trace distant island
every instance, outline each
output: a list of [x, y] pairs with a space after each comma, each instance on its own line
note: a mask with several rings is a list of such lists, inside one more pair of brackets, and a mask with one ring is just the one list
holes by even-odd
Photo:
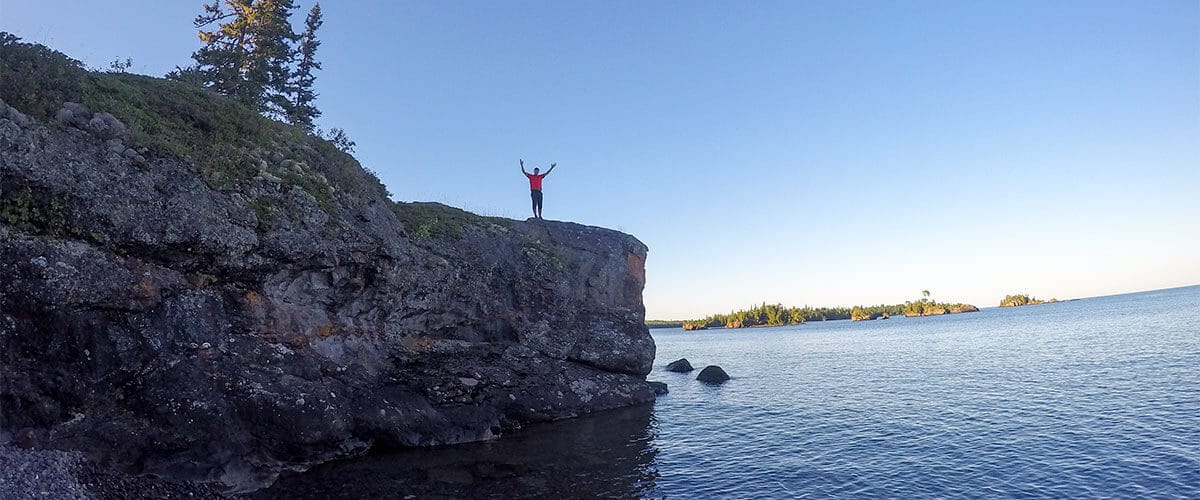
[[[929, 299], [929, 292], [925, 290], [921, 299], [893, 305], [858, 306], [848, 307], [785, 307], [780, 304], [762, 304], [746, 309], [724, 314], [714, 314], [701, 319], [686, 321], [681, 325], [684, 330], [700, 330], [710, 328], [742, 328], [768, 326], [780, 326], [800, 324], [810, 321], [821, 321], [850, 319], [856, 321], [883, 319], [901, 315], [908, 317], [978, 312], [977, 306], [960, 303], [940, 303]], [[654, 323], [673, 323], [663, 321]], [[651, 321], [646, 322], [650, 327]]]
[[973, 305], [960, 303], [939, 303], [924, 299], [919, 301], [906, 303], [904, 310], [904, 314], [906, 317], [954, 314], [980, 311], [977, 307]]
[[978, 312], [978, 308], [973, 305], [961, 303], [938, 303], [927, 298], [923, 298], [915, 301], [909, 301], [903, 304], [871, 306], [867, 307], [855, 306], [851, 311], [850, 319], [854, 321], [861, 321], [881, 319], [887, 319], [891, 316], [901, 315], [908, 317], [929, 316], [970, 312]]
[[1058, 300], [1054, 298], [1048, 300], [1044, 300], [1025, 294], [1015, 294], [1011, 295], [1006, 295], [999, 304], [1000, 307], [1010, 307], [1041, 304], [1058, 302]]
[[646, 320], [645, 324], [649, 329], [664, 328], [676, 328], [683, 327], [686, 321], [678, 320]]

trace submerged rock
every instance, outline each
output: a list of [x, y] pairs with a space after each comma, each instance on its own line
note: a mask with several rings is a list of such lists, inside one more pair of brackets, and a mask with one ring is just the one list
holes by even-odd
[[699, 381], [711, 384], [721, 384], [730, 379], [729, 375], [720, 367], [715, 365], [710, 365], [701, 370], [697, 378]]
[[672, 362], [667, 365], [666, 368], [668, 371], [680, 373], [684, 373], [692, 371], [694, 369], [690, 363], [686, 358], [683, 358]]
[[[271, 141], [252, 148], [223, 150], [239, 159], [214, 170], [153, 150], [151, 162], [109, 152], [123, 129], [115, 116], [91, 113], [83, 104], [67, 103], [55, 117], [62, 123], [104, 132], [96, 135], [38, 122], [23, 128], [12, 110], [0, 114], [0, 348], [0, 427], [21, 437], [23, 445], [78, 450], [124, 471], [177, 479], [216, 482], [229, 491], [248, 491], [271, 483], [280, 471], [358, 454], [377, 446], [427, 446], [491, 439], [526, 422], [547, 421], [654, 400], [654, 390], [646, 382], [656, 351], [644, 322], [645, 246], [632, 236], [605, 229], [552, 221], [529, 223], [482, 217], [438, 204], [394, 204], [353, 159], [314, 138], [299, 138], [267, 122], [256, 122]], [[286, 183], [264, 182], [242, 167], [262, 169]], [[274, 156], [299, 159], [284, 168], [262, 160]]]
[[668, 386], [666, 383], [654, 381], [647, 381], [647, 383], [652, 389], [656, 395], [663, 395], [669, 393]]

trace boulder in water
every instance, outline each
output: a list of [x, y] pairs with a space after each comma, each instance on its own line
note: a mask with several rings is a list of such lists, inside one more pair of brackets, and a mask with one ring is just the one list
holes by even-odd
[[690, 363], [685, 357], [680, 359], [672, 362], [667, 365], [667, 370], [673, 372], [682, 373], [686, 373], [694, 370], [693, 366]]
[[721, 384], [730, 379], [729, 375], [720, 367], [715, 365], [710, 365], [701, 370], [697, 378], [699, 381], [711, 384]]
[[668, 387], [666, 383], [654, 381], [646, 381], [647, 385], [653, 390], [656, 395], [663, 395], [669, 393]]

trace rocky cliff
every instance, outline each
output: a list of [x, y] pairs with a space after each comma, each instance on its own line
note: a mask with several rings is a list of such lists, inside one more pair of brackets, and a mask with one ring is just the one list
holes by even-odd
[[[216, 95], [149, 77], [88, 73], [59, 55], [35, 47], [15, 56], [11, 45], [0, 61], [0, 205], [0, 433], [19, 445], [80, 450], [111, 468], [189, 480], [212, 481], [241, 492], [269, 484], [279, 472], [362, 452], [376, 446], [425, 446], [490, 439], [520, 425], [649, 401], [655, 396], [645, 383], [655, 346], [643, 322], [644, 244], [623, 233], [568, 223], [485, 218], [438, 204], [394, 204], [373, 176], [327, 142], [259, 117]], [[64, 65], [51, 78], [41, 74], [50, 63]], [[20, 66], [14, 59], [34, 58], [38, 64]]]

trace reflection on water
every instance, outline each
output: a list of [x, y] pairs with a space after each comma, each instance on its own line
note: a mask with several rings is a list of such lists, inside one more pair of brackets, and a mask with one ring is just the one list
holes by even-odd
[[656, 432], [650, 404], [571, 420], [533, 425], [494, 441], [428, 449], [409, 449], [318, 466], [303, 474], [285, 475], [272, 487], [257, 494], [256, 498], [396, 498], [408, 495], [464, 497], [644, 497], [652, 494], [658, 474], [655, 464], [656, 449], [653, 445]]

